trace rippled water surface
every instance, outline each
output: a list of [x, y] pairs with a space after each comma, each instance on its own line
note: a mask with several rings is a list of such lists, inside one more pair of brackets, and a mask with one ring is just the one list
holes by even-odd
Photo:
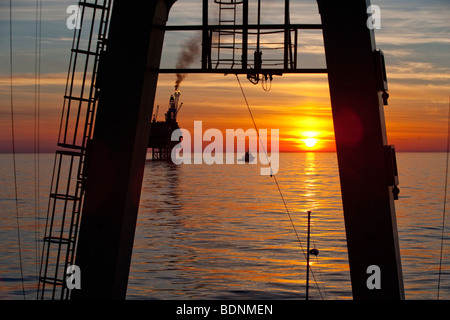
[[[312, 259], [312, 273], [310, 279], [310, 298], [315, 299], [351, 299], [351, 289], [336, 154], [332, 153], [280, 154], [280, 169], [276, 177], [285, 202], [285, 207], [273, 178], [259, 175], [259, 165], [173, 165], [161, 162], [147, 162], [146, 166], [128, 290], [128, 299], [305, 299], [306, 264], [303, 252], [306, 247], [306, 211], [312, 210], [312, 245], [321, 253]], [[436, 299], [444, 192], [446, 155], [442, 153], [398, 153], [401, 194], [396, 206], [406, 294], [407, 299]], [[19, 221], [24, 284], [27, 299], [35, 299], [37, 261], [36, 240], [42, 238], [54, 155], [40, 155], [39, 219], [36, 219], [34, 155], [19, 155], [17, 160]], [[0, 155], [0, 216], [0, 299], [23, 299], [19, 260], [11, 155]], [[450, 299], [449, 256], [450, 242], [446, 227], [440, 298]]]

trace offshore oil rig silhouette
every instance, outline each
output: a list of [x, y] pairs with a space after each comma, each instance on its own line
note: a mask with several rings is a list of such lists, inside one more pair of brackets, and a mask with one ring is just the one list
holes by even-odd
[[157, 121], [157, 119], [159, 108], [159, 104], [157, 107], [152, 119], [150, 130], [149, 144], [148, 146], [152, 151], [152, 155], [151, 160], [171, 160], [171, 152], [173, 148], [179, 141], [172, 141], [171, 138], [173, 131], [180, 128], [177, 121], [177, 116], [183, 104], [179, 102], [179, 99], [181, 94], [176, 85], [174, 94], [170, 96], [168, 109], [165, 115], [165, 121]]

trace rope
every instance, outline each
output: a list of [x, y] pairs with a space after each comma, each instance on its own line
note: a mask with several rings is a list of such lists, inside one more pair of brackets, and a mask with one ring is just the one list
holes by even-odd
[[[296, 229], [289, 210], [288, 208], [277, 179], [275, 175], [271, 174], [273, 178], [282, 201], [293, 229], [302, 252], [306, 260], [307, 257], [305, 251], [302, 245], [300, 238]], [[268, 161], [268, 159], [268, 155], [263, 143], [260, 137], [258, 128], [257, 126], [251, 110], [240, 80], [237, 74], [235, 74], [237, 80], [245, 102], [250, 115], [257, 134], [258, 139], [261, 143], [264, 153]], [[322, 293], [318, 284], [315, 276], [310, 265], [309, 267], [315, 283], [322, 299], [323, 299]], [[269, 164], [271, 166], [270, 161]], [[271, 170], [272, 172], [272, 167]]]
[[35, 97], [34, 120], [34, 169], [35, 183], [34, 187], [35, 191], [35, 249], [36, 276], [39, 280], [39, 242], [40, 236], [39, 232], [40, 228], [39, 223], [39, 213], [40, 203], [39, 199], [40, 191], [40, 93], [41, 61], [41, 39], [42, 5], [42, 0], [36, 0], [36, 23], [35, 28], [36, 32], [35, 37]]
[[9, 33], [10, 39], [9, 43], [10, 65], [10, 106], [11, 124], [12, 144], [13, 166], [14, 187], [15, 193], [15, 212], [16, 218], [17, 238], [18, 244], [19, 264], [21, 276], [22, 286], [22, 293], [25, 301], [25, 294], [24, 281], [22, 261], [21, 248], [20, 224], [19, 219], [19, 215], [18, 194], [16, 162], [15, 149], [15, 139], [14, 116], [14, 105], [13, 82], [13, 43], [12, 38], [13, 34], [12, 19], [12, 0], [9, 0], [9, 7], [10, 10], [9, 15]]
[[444, 202], [442, 218], [442, 229], [440, 247], [440, 257], [439, 264], [438, 279], [437, 300], [439, 300], [440, 294], [440, 287], [442, 268], [442, 267], [444, 240], [445, 221], [446, 211], [447, 188], [448, 182], [449, 165], [450, 143], [450, 98], [449, 96], [448, 121], [448, 127], [447, 146], [446, 169], [445, 179], [444, 198]]

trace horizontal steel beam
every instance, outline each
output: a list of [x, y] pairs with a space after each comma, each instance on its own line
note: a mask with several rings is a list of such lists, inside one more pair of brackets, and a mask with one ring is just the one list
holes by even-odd
[[241, 69], [243, 68], [235, 69], [227, 69], [223, 68], [217, 69], [195, 69], [164, 69], [154, 70], [160, 73], [183, 73], [181, 74], [191, 73], [219, 74], [265, 74], [280, 75], [285, 73], [294, 74], [327, 74], [327, 68], [311, 68], [289, 69], [262, 69], [258, 70], [250, 69]]
[[205, 25], [207, 26], [199, 25], [182, 25], [160, 26], [166, 31], [184, 31], [205, 30], [203, 29], [212, 30], [270, 30], [279, 29], [284, 30], [289, 29], [293, 30], [297, 29], [312, 30], [322, 30], [322, 24], [292, 24], [288, 25], [282, 24], [266, 24], [262, 25], [250, 24], [245, 26], [243, 25]]

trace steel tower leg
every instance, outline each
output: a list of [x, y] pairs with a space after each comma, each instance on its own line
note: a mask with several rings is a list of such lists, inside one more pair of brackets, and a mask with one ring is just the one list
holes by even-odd
[[148, 0], [135, 4], [126, 0], [114, 0], [107, 48], [104, 58], [101, 62], [101, 84], [99, 102], [93, 138], [87, 165], [87, 183], [75, 264], [81, 268], [81, 289], [72, 291], [71, 299], [125, 299], [139, 203], [154, 100], [158, 75], [155, 69], [159, 68], [165, 30], [157, 26], [165, 26], [170, 8], [175, 0]]
[[[352, 1], [346, 5], [341, 1], [329, 0], [317, 0], [322, 20], [324, 41], [339, 168], [353, 295], [354, 299], [404, 299], [402, 272], [395, 214], [393, 189], [397, 188], [393, 182], [392, 161], [386, 135], [382, 94], [377, 76], [379, 69], [376, 62], [374, 32], [367, 27], [369, 0]], [[379, 266], [379, 273], [375, 274], [369, 266]], [[381, 284], [380, 288], [373, 287], [372, 282], [379, 280]]]

